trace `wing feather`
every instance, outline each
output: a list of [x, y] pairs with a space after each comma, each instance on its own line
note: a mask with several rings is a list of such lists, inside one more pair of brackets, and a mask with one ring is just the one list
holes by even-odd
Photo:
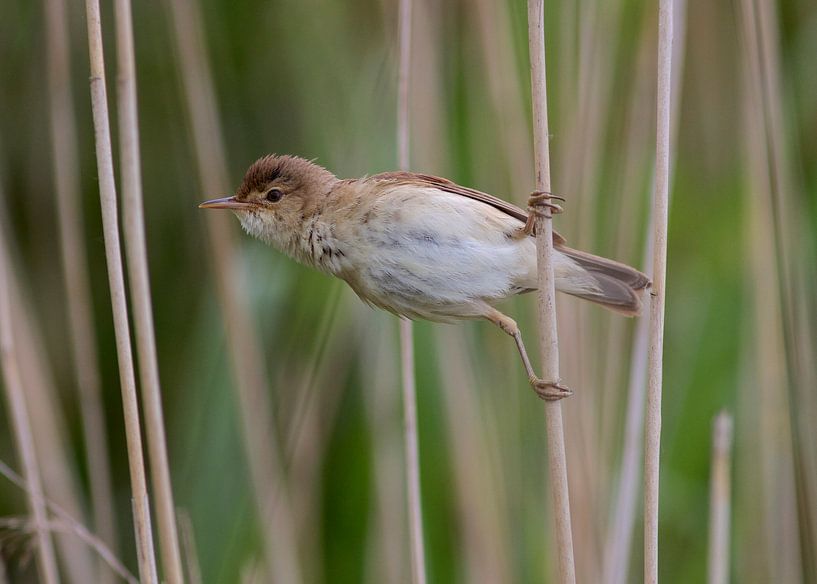
[[[527, 221], [528, 213], [517, 206], [492, 195], [473, 189], [459, 185], [447, 179], [425, 174], [402, 171], [395, 171], [378, 174], [370, 177], [369, 180], [385, 181], [397, 184], [414, 185], [424, 188], [435, 188], [450, 193], [466, 197], [489, 205], [523, 223]], [[554, 230], [553, 235], [554, 245], [563, 245], [567, 241]]]

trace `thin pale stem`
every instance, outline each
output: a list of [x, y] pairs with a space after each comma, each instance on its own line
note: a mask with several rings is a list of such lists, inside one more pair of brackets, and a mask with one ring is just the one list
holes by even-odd
[[733, 419], [729, 413], [723, 411], [715, 417], [713, 425], [712, 458], [710, 484], [709, 532], [708, 561], [708, 584], [727, 584], [729, 580], [731, 497], [731, 458], [733, 439]]
[[194, 527], [189, 513], [185, 510], [179, 509], [177, 513], [181, 544], [184, 551], [184, 557], [187, 575], [187, 581], [191, 584], [202, 584], [203, 580], [201, 574], [199, 558], [196, 544]]
[[42, 482], [39, 465], [37, 460], [32, 430], [26, 406], [22, 378], [20, 374], [14, 334], [12, 328], [12, 312], [7, 261], [5, 253], [0, 253], [0, 302], [0, 358], [11, 426], [24, 473], [25, 480], [28, 484], [28, 503], [34, 526], [36, 542], [36, 555], [39, 574], [44, 584], [58, 584], [59, 580], [55, 553], [51, 536], [47, 528], [48, 517], [44, 502]]
[[418, 436], [417, 431], [416, 391], [412, 326], [411, 321], [400, 319], [400, 337], [403, 399], [404, 411], [404, 433], [406, 469], [406, 479], [410, 540], [412, 575], [412, 581], [416, 584], [426, 583], [425, 558], [420, 480]]
[[[545, 403], [549, 472], [553, 502], [559, 572], [559, 583], [575, 583], [575, 572], [562, 412], [561, 401], [553, 401]], [[531, 73], [536, 189], [540, 191], [551, 191], [544, 30], [544, 0], [528, 0], [528, 30]], [[548, 210], [537, 214], [536, 222], [539, 287], [538, 305], [540, 346], [544, 381], [556, 384], [560, 382], [558, 341], [556, 315], [552, 240], [553, 236], [552, 219]]]
[[86, 8], [91, 74], [90, 80], [98, 176], [103, 223], [103, 231], [114, 324], [117, 355], [122, 396], [127, 447], [133, 502], [134, 523], [140, 579], [144, 584], [153, 584], [158, 581], [153, 543], [152, 531], [133, 363], [120, 244], [119, 228], [107, 99], [99, 0], [86, 0]]
[[659, 6], [658, 70], [657, 79], [657, 132], [655, 186], [653, 215], [653, 279], [648, 350], [648, 383], [645, 427], [644, 522], [644, 581], [649, 584], [658, 584], [658, 522], [662, 384], [667, 242], [670, 172], [671, 108], [671, 77], [673, 22], [673, 0], [661, 0]]
[[[101, 538], [111, 546], [116, 547], [116, 529], [106, 431], [101, 393], [101, 385], [89, 287], [88, 269], [83, 241], [83, 223], [80, 211], [77, 150], [78, 145], [69, 72], [69, 43], [64, 0], [45, 0], [45, 13], [48, 32], [46, 36], [48, 67], [50, 123], [60, 247], [68, 315], [70, 339], [69, 347], [72, 357], [85, 445], [94, 526]], [[111, 571], [100, 564], [99, 582], [111, 581]]]
[[163, 574], [169, 584], [182, 584], [183, 576], [167, 451], [152, 311], [144, 225], [135, 64], [131, 2], [127, 0], [116, 0], [115, 15], [118, 69], [118, 108], [122, 189], [124, 204], [124, 229], [131, 296], [132, 300], [144, 414], [144, 420], [155, 500]]
[[[775, 74], [763, 56], [764, 16], [756, 0], [743, 0], [740, 6], [744, 74], [743, 83], [746, 165], [749, 197], [746, 230], [746, 246], [751, 263], [751, 281], [754, 315], [753, 387], [758, 391], [755, 403], [758, 418], [761, 485], [764, 512], [760, 532], [766, 556], [761, 564], [769, 581], [792, 582], [801, 581], [804, 569], [797, 505], [797, 482], [803, 478], [796, 476], [790, 394], [787, 390], [791, 381], [787, 367], [786, 340], [786, 292], [780, 284], [786, 280], [783, 257], [778, 253], [779, 230], [774, 217], [775, 197], [781, 195], [775, 149], [781, 139], [773, 130], [773, 98], [764, 89], [764, 79]], [[796, 231], [796, 225], [788, 222], [786, 228]], [[757, 234], [772, 234], [772, 237], [761, 237]]]
[[[426, 578], [425, 557], [420, 479], [419, 449], [417, 431], [415, 364], [414, 358], [412, 321], [401, 319], [399, 324], [402, 374], [402, 389], [404, 412], [404, 436], [406, 455], [406, 472], [412, 575], [414, 584], [425, 584]], [[397, 123], [397, 141], [398, 163], [401, 170], [408, 170], [410, 155], [410, 132], [409, 128], [412, 12], [412, 0], [399, 0], [399, 57]]]
[[396, 377], [397, 371], [392, 356], [397, 350], [390, 319], [387, 325], [381, 318], [377, 318], [364, 336], [360, 355], [367, 393], [366, 406], [367, 417], [372, 430], [373, 460], [375, 498], [372, 528], [370, 532], [367, 565], [370, 575], [367, 581], [388, 584], [397, 584], [405, 581], [404, 576], [408, 549], [403, 509], [404, 487], [401, 469], [403, 444], [397, 422], [401, 413], [399, 397], [395, 394], [392, 380]]
[[[632, 346], [626, 413], [624, 444], [622, 448], [622, 459], [615, 494], [615, 503], [612, 522], [609, 528], [605, 550], [604, 579], [605, 584], [623, 584], [627, 582], [633, 532], [638, 511], [638, 492], [639, 468], [638, 461], [642, 453], [642, 443], [645, 419], [644, 410], [645, 404], [648, 351], [649, 319], [641, 318], [637, 323]], [[674, 7], [673, 67], [671, 72], [670, 169], [670, 184], [672, 184], [676, 153], [675, 146], [677, 139], [685, 44], [686, 0], [676, 0]], [[650, 274], [653, 268], [648, 264], [653, 256], [653, 241], [648, 237], [645, 243], [644, 259], [645, 272]], [[647, 232], [651, 233], [653, 222], [651, 217]], [[633, 104], [636, 109], [642, 107], [638, 100]], [[668, 192], [668, 200], [671, 201], [672, 192]]]

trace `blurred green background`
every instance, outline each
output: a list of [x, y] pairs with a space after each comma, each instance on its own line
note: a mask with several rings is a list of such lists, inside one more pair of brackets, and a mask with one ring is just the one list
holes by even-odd
[[[674, 177], [670, 225], [661, 493], [661, 581], [700, 582], [706, 577], [711, 418], [724, 407], [736, 415], [732, 577], [739, 582], [817, 582], [813, 452], [813, 386], [806, 383], [815, 329], [813, 303], [817, 200], [817, 7], [803, 0], [718, 3], [690, 0], [677, 12]], [[312, 582], [410, 582], [404, 503], [397, 320], [363, 306], [344, 285], [300, 266], [242, 233], [229, 263], [258, 336], [292, 504], [304, 580]], [[171, 471], [177, 506], [190, 515], [203, 582], [249, 582], [262, 548], [208, 243], [201, 200], [228, 193], [202, 192], [168, 1], [134, 4], [146, 233]], [[415, 324], [423, 497], [429, 579], [433, 582], [548, 582], [554, 572], [542, 405], [529, 389], [510, 340], [489, 324], [435, 325]], [[233, 3], [203, 0], [200, 9], [223, 135], [231, 184], [237, 185], [250, 162], [271, 151], [313, 158], [344, 178], [395, 169], [397, 2], [312, 0]], [[568, 199], [556, 228], [575, 246], [644, 267], [654, 152], [656, 5], [619, 0], [545, 3], [553, 189]], [[440, 175], [522, 204], [533, 187], [525, 2], [415, 0], [411, 105], [412, 169]], [[46, 375], [55, 387], [62, 443], [88, 513], [88, 483], [62, 281], [48, 116], [44, 3], [0, 0], [0, 222], [26, 309], [34, 318]], [[606, 581], [604, 555], [613, 513], [625, 425], [634, 323], [560, 297], [563, 376], [577, 396], [564, 402], [578, 572], [581, 582]], [[135, 572], [129, 484], [101, 225], [88, 86], [87, 44], [82, 3], [69, 3], [68, 10], [82, 208], [117, 512], [120, 557]], [[785, 164], [773, 169], [792, 177], [790, 192], [774, 190], [762, 216], [776, 220], [758, 231], [751, 222], [750, 201], [767, 194], [753, 182], [745, 80], [749, 56], [743, 26], [748, 4], [757, 6], [779, 52], [772, 83], [780, 98]], [[780, 309], [800, 329], [784, 328], [780, 343], [764, 350], [757, 282], [777, 277], [756, 269], [749, 242], [757, 238], [790, 251], [801, 301]], [[12, 581], [33, 582], [36, 574], [18, 534], [2, 531], [0, 549]], [[111, 112], [116, 113], [112, 6], [102, 3]], [[511, 301], [507, 307], [535, 348], [535, 312], [533, 296]], [[21, 491], [0, 478], [0, 517], [25, 514]], [[775, 361], [785, 373], [769, 403], [760, 390], [762, 363]], [[0, 406], [0, 459], [18, 468], [4, 401]], [[641, 580], [641, 525], [636, 519], [628, 582]], [[780, 196], [799, 222], [782, 230]], [[781, 543], [795, 551], [778, 554]]]

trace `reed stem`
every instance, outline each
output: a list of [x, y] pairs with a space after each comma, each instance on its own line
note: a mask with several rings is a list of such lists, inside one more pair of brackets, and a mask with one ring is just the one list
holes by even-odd
[[731, 498], [731, 460], [733, 437], [733, 418], [728, 412], [723, 411], [716, 416], [713, 423], [712, 456], [710, 487], [709, 534], [708, 569], [708, 584], [727, 584], [729, 580]]
[[[410, 320], [401, 317], [399, 322], [403, 404], [404, 412], [404, 435], [406, 463], [407, 498], [409, 521], [412, 576], [414, 584], [426, 584], [426, 577], [419, 453], [416, 406], [417, 402], [413, 337], [413, 326]], [[397, 137], [398, 165], [401, 170], [408, 170], [410, 165], [410, 127], [409, 122], [410, 100], [411, 40], [412, 0], [399, 0], [399, 61], [397, 119]]]
[[118, 106], [121, 175], [124, 206], [124, 231], [137, 346], [145, 425], [158, 524], [160, 549], [164, 577], [169, 584], [183, 584], [183, 575], [167, 451], [150, 291], [149, 274], [145, 236], [138, 121], [137, 94], [131, 0], [116, 0], [114, 7], [117, 46]]
[[657, 98], [656, 164], [653, 215], [653, 278], [648, 341], [648, 380], [645, 428], [644, 571], [644, 581], [649, 584], [658, 584], [658, 523], [662, 385], [667, 243], [670, 174], [672, 41], [673, 33], [673, 0], [659, 0]]
[[[559, 582], [573, 584], [575, 580], [575, 571], [563, 423], [561, 401], [550, 401], [545, 403], [545, 412], [548, 447], [548, 459], [556, 534], [557, 551], [559, 570]], [[537, 191], [551, 192], [551, 188], [544, 26], [544, 0], [528, 0], [528, 26], [533, 114], [533, 132], [536, 184]], [[545, 209], [536, 218], [538, 277], [539, 275], [538, 315], [540, 347], [544, 381], [556, 384], [560, 382], [558, 341], [555, 300], [555, 283], [553, 267], [553, 237], [552, 218], [549, 210]]]
[[99, 187], [103, 224], [103, 231], [114, 324], [131, 484], [135, 534], [140, 580], [145, 584], [154, 584], [158, 582], [153, 542], [151, 521], [137, 399], [120, 243], [119, 227], [107, 98], [99, 0], [86, 0], [86, 12], [89, 44], [90, 66], [90, 83]]
[[[71, 353], [82, 425], [94, 527], [102, 540], [115, 549], [117, 539], [108, 448], [108, 439], [105, 424], [99, 363], [96, 347], [86, 252], [83, 242], [84, 230], [80, 204], [77, 150], [78, 146], [75, 112], [70, 80], [69, 37], [64, 0], [46, 0], [45, 7], [49, 94], [50, 124], [60, 248], [68, 316]], [[99, 583], [103, 584], [112, 580], [112, 572], [100, 563]]]

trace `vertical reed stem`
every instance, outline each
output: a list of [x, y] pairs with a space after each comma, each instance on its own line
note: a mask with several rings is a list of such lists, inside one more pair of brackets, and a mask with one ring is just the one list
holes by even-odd
[[27, 411], [12, 327], [12, 315], [7, 258], [5, 253], [0, 252], [0, 322], [0, 361], [12, 428], [27, 484], [28, 502], [35, 530], [37, 563], [41, 581], [45, 584], [58, 584], [59, 579], [53, 543], [47, 525], [48, 521], [39, 466], [37, 461], [32, 430]]
[[[87, 262], [83, 242], [83, 224], [80, 206], [77, 151], [78, 145], [70, 80], [70, 58], [68, 27], [64, 0], [45, 0], [45, 12], [46, 16], [50, 122], [61, 258], [68, 314], [71, 351], [86, 453], [94, 528], [102, 540], [115, 549], [116, 532], [107, 438], [101, 392], [101, 384], [93, 321]], [[109, 569], [100, 563], [99, 583], [108, 582], [113, 577]]]
[[115, 5], [115, 17], [117, 46], [118, 104], [122, 190], [124, 205], [124, 231], [133, 309], [147, 441], [156, 506], [163, 575], [169, 584], [183, 584], [183, 576], [167, 452], [150, 292], [149, 275], [145, 237], [138, 122], [137, 93], [131, 5], [130, 0], [116, 0]]
[[658, 527], [662, 381], [663, 371], [663, 351], [669, 187], [670, 178], [671, 90], [672, 42], [673, 30], [673, 0], [660, 0], [659, 9], [658, 67], [657, 78], [657, 133], [653, 228], [653, 281], [648, 350], [648, 385], [645, 430], [645, 452], [644, 551], [644, 581], [649, 584], [658, 584]]
[[145, 584], [154, 584], [158, 582], [153, 544], [152, 531], [135, 381], [120, 244], [119, 228], [107, 99], [99, 0], [86, 0], [86, 12], [89, 44], [90, 66], [90, 83], [104, 240], [113, 314], [129, 466], [132, 487], [134, 523], [140, 579]]
[[[634, 526], [639, 508], [637, 503], [640, 491], [638, 486], [640, 467], [638, 461], [642, 455], [647, 375], [647, 363], [649, 328], [649, 320], [641, 317], [637, 323], [632, 344], [625, 424], [625, 435], [620, 466], [620, 472], [615, 490], [615, 503], [612, 522], [608, 530], [604, 563], [604, 584], [623, 584], [627, 582]], [[675, 145], [677, 141], [686, 40], [686, 0], [675, 0], [674, 7], [671, 88], [670, 163], [670, 185], [672, 181], [676, 158]], [[643, 265], [647, 266], [653, 256], [653, 242], [647, 237], [644, 253]], [[652, 218], [646, 232], [652, 232]], [[651, 273], [652, 265], [644, 269], [647, 274]], [[635, 102], [633, 108], [641, 108], [642, 104]], [[668, 205], [671, 200], [671, 192], [668, 192]]]
[[731, 496], [731, 454], [733, 439], [733, 419], [729, 413], [723, 411], [716, 416], [713, 425], [712, 456], [710, 484], [709, 534], [708, 563], [708, 584], [727, 584], [729, 579]]
[[[406, 464], [407, 497], [409, 521], [412, 575], [414, 584], [426, 584], [425, 555], [423, 529], [418, 438], [417, 434], [416, 389], [412, 321], [403, 318], [399, 320], [402, 376], [402, 390], [404, 409], [404, 432]], [[397, 137], [398, 163], [401, 170], [408, 170], [410, 157], [409, 102], [411, 55], [411, 38], [412, 0], [399, 0], [399, 65], [397, 119]]]
[[[559, 570], [559, 583], [575, 583], [575, 572], [562, 412], [561, 401], [551, 401], [545, 403], [549, 472], [553, 502]], [[544, 0], [528, 0], [528, 28], [531, 74], [536, 190], [550, 192], [551, 188], [544, 29]], [[553, 253], [552, 240], [553, 236], [552, 219], [549, 210], [545, 209], [536, 216], [537, 254], [539, 282], [538, 311], [540, 347], [544, 380], [555, 384], [560, 382], [558, 341], [555, 300], [555, 285], [552, 259]]]

